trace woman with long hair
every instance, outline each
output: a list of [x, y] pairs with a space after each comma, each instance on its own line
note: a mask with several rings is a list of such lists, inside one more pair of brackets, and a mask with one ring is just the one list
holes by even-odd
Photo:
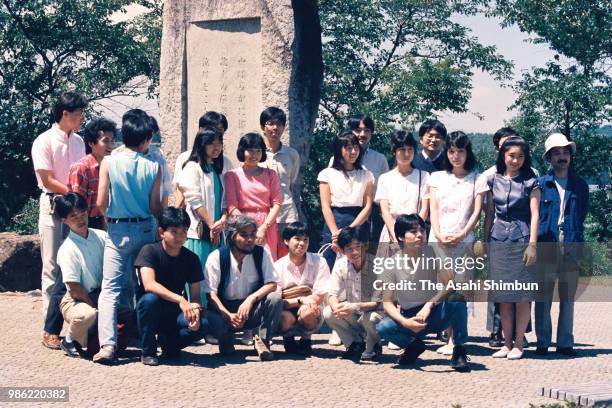
[[321, 207], [325, 222], [322, 234], [322, 244], [331, 243], [333, 251], [326, 251], [324, 255], [331, 271], [335, 262], [336, 254], [339, 250], [336, 242], [341, 229], [345, 227], [355, 227], [367, 223], [372, 209], [372, 203], [374, 179], [372, 173], [361, 166], [362, 151], [358, 139], [351, 130], [344, 130], [333, 140], [333, 159], [331, 167], [326, 168], [319, 173], [317, 179], [320, 184], [320, 193]]
[[[540, 190], [538, 180], [531, 167], [530, 149], [526, 141], [519, 137], [509, 137], [501, 146], [496, 163], [496, 172], [486, 178], [489, 190], [488, 194], [485, 224], [485, 240], [489, 242], [490, 268], [490, 279], [494, 281], [517, 282], [523, 284], [533, 283], [534, 279], [533, 273], [528, 269], [536, 262], [536, 248], [539, 214]], [[522, 342], [530, 317], [530, 301], [533, 297], [533, 292], [526, 290], [505, 291], [497, 290], [490, 293], [490, 300], [500, 303], [500, 310], [504, 339], [504, 346], [492, 355], [495, 358], [521, 359], [523, 355], [523, 346]], [[513, 319], [516, 308], [516, 331], [514, 338], [518, 339], [513, 345]]]

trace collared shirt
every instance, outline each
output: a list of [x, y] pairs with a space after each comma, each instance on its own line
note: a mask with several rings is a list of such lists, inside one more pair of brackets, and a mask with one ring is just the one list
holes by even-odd
[[[258, 284], [259, 280], [253, 254], [246, 255], [243, 259], [241, 270], [238, 266], [238, 262], [230, 250], [230, 266], [229, 281], [225, 288], [225, 293], [220, 297], [230, 300], [240, 300], [244, 299], [249, 295], [259, 289]], [[210, 254], [206, 261], [203, 286], [204, 293], [216, 293], [219, 285], [221, 276], [220, 251], [217, 249]], [[278, 280], [270, 253], [264, 248], [262, 260], [262, 272], [265, 284], [275, 282]]]
[[430, 173], [443, 170], [444, 162], [444, 158], [441, 151], [435, 157], [430, 159], [422, 150], [420, 154], [415, 155], [412, 164], [413, 167]]
[[345, 301], [351, 303], [362, 302], [361, 280], [361, 275], [360, 271], [356, 271], [353, 265], [346, 256], [337, 259], [333, 267], [327, 289], [329, 296], [335, 296], [340, 302]]
[[[373, 194], [375, 194], [378, 180], [381, 175], [389, 171], [388, 163], [386, 157], [382, 154], [368, 147], [362, 156], [361, 161], [362, 168], [370, 171], [374, 177], [374, 187]], [[328, 167], [331, 167], [333, 163], [333, 157], [331, 157], [329, 162]]]
[[279, 277], [277, 291], [281, 291], [296, 286], [306, 285], [312, 289], [314, 294], [325, 295], [327, 292], [327, 285], [330, 275], [329, 269], [325, 259], [315, 254], [307, 252], [306, 255], [305, 265], [296, 266], [291, 261], [289, 255], [284, 256], [275, 262], [274, 266]]
[[300, 157], [298, 152], [292, 148], [281, 144], [280, 149], [273, 153], [271, 149], [267, 149], [266, 156], [266, 160], [262, 165], [276, 172], [279, 177], [282, 200], [281, 210], [277, 219], [277, 223], [291, 223], [299, 220], [297, 208], [294, 202], [294, 194], [296, 190], [296, 183], [298, 178], [300, 167]]
[[[158, 163], [161, 168], [160, 198], [162, 199], [171, 195], [173, 190], [173, 185], [172, 187], [173, 180], [171, 175], [169, 171], [169, 167], [161, 149], [155, 145], [151, 144], [146, 154], [144, 152], [142, 156], [149, 158]], [[125, 151], [126, 149], [125, 145], [123, 145], [113, 150], [112, 154], [114, 155]]]
[[88, 217], [97, 217], [102, 216], [101, 210], [97, 207], [96, 202], [98, 192], [99, 176], [99, 164], [92, 154], [88, 154], [80, 160], [70, 166], [68, 185], [69, 190], [80, 194], [85, 198], [88, 206]]
[[107, 237], [107, 233], [105, 231], [93, 229], [88, 229], [88, 237], [84, 238], [76, 234], [71, 231], [66, 239], [62, 244], [59, 249], [57, 257], [57, 262], [62, 272], [63, 283], [73, 282], [80, 283], [83, 288], [88, 292], [101, 287], [102, 279], [102, 271], [105, 241]]
[[336, 207], [363, 207], [365, 201], [364, 197], [369, 183], [374, 183], [374, 178], [371, 172], [365, 169], [357, 169], [345, 172], [329, 167], [322, 170], [317, 176], [317, 180], [328, 184], [330, 189], [331, 199], [331, 206]]
[[584, 242], [584, 223], [589, 206], [589, 190], [588, 185], [584, 179], [572, 172], [568, 173], [567, 185], [565, 191], [563, 203], [564, 211], [563, 223], [559, 226], [559, 220], [561, 209], [561, 199], [556, 185], [554, 179], [554, 174], [552, 171], [538, 179], [542, 191], [540, 203], [538, 237], [538, 241], [543, 242], [559, 242], [559, 229], [563, 229], [563, 238], [564, 242]]
[[[70, 166], [85, 156], [85, 146], [82, 138], [74, 132], [67, 134], [60, 129], [58, 124], [54, 124], [52, 127], [38, 136], [33, 143], [31, 152], [34, 170], [48, 170], [53, 172], [53, 177], [61, 183], [68, 184], [68, 179]], [[51, 192], [44, 187], [41, 179], [38, 173], [36, 173], [38, 187], [45, 192]]]

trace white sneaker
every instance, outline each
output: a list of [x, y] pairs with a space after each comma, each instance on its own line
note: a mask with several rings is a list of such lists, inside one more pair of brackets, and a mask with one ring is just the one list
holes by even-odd
[[403, 349], [399, 346], [391, 342], [388, 342], [387, 348], [390, 350], [401, 350]]
[[452, 356], [453, 354], [453, 350], [454, 346], [449, 345], [451, 344], [447, 344], [440, 347], [435, 351], [438, 353], [447, 356]]
[[523, 351], [515, 347], [507, 354], [507, 359], [510, 360], [516, 360], [521, 359], [523, 355]]
[[328, 342], [329, 345], [334, 346], [338, 346], [342, 345], [342, 342], [339, 336], [335, 330], [333, 330]]
[[202, 338], [202, 339], [197, 340], [192, 344], [198, 346], [204, 345], [208, 342], [204, 339], [206, 338]]
[[494, 353], [493, 353], [492, 357], [495, 358], [507, 358], [509, 353], [510, 353], [510, 349], [508, 347], [504, 346], [502, 348]]
[[253, 339], [253, 334], [252, 330], [245, 330], [243, 333], [241, 340], [240, 340], [242, 344], [247, 346], [251, 346], [254, 344]]
[[204, 337], [206, 343], [213, 345], [218, 345], [218, 339], [211, 335], [206, 335], [205, 338]]

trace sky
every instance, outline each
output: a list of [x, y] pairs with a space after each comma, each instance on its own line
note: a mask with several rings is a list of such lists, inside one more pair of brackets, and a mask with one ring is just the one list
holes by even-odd
[[[444, 112], [440, 112], [440, 118], [449, 130], [462, 130], [468, 132], [475, 132], [492, 133], [503, 125], [504, 121], [510, 119], [515, 113], [506, 109], [515, 101], [516, 95], [509, 85], [520, 78], [523, 72], [527, 71], [533, 66], [542, 66], [555, 55], [546, 45], [525, 42], [530, 37], [514, 26], [502, 29], [499, 20], [480, 16], [463, 17], [455, 19], [471, 29], [473, 34], [485, 45], [495, 45], [499, 53], [514, 63], [514, 79], [503, 86], [487, 74], [478, 71], [474, 71], [472, 96], [468, 108], [468, 112], [459, 114]], [[126, 110], [132, 108], [140, 108], [157, 117], [159, 113], [157, 102], [143, 97], [135, 98], [123, 98], [103, 101], [99, 106], [104, 114], [119, 122], [122, 114]], [[118, 21], [131, 18], [143, 10], [140, 6], [128, 8], [126, 15], [116, 15], [114, 20]]]

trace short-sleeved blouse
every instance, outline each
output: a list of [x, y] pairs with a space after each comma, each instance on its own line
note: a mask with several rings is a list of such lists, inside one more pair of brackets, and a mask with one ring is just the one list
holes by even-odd
[[345, 172], [332, 168], [325, 168], [318, 174], [317, 181], [324, 182], [329, 184], [331, 195], [331, 207], [363, 207], [364, 203], [364, 196], [368, 183], [374, 184], [374, 177], [369, 170], [363, 169], [353, 170]]

